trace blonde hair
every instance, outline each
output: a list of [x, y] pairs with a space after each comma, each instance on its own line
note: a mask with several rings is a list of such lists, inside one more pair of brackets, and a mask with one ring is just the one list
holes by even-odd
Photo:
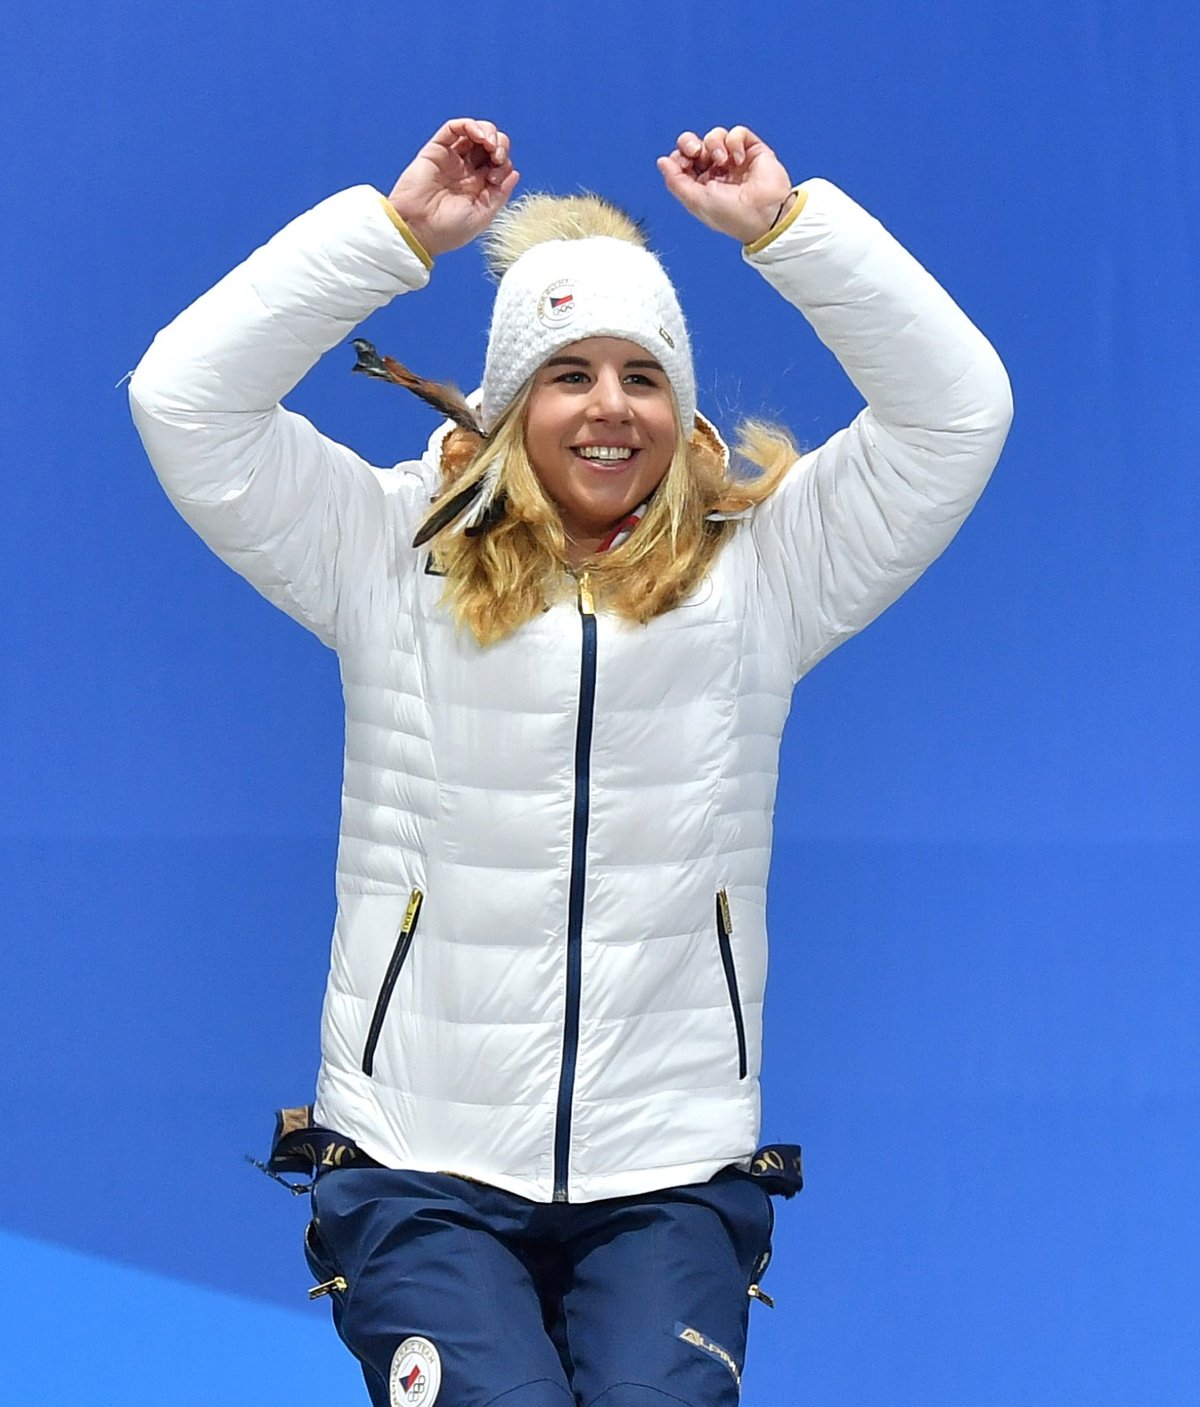
[[[462, 428], [451, 429], [442, 443], [443, 490], [435, 504], [490, 475], [496, 479], [496, 497], [504, 509], [484, 530], [473, 534], [451, 524], [432, 537], [433, 566], [447, 578], [442, 602], [482, 646], [506, 638], [573, 589], [567, 566], [568, 544], [558, 510], [540, 482], [526, 451], [524, 430], [532, 382], [525, 385], [486, 441]], [[739, 513], [769, 498], [799, 453], [788, 431], [756, 419], [740, 424], [732, 456], [759, 470], [750, 477], [735, 477], [726, 466], [724, 450], [712, 428], [700, 423], [688, 439], [679, 431], [673, 458], [641, 521], [625, 542], [606, 552], [590, 555], [573, 570], [587, 573], [598, 604], [631, 621], [643, 623], [675, 607], [698, 586], [735, 524], [709, 518], [712, 513]]]

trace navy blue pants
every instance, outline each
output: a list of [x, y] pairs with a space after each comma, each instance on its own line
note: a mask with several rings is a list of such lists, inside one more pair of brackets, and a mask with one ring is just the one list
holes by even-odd
[[360, 1362], [374, 1407], [609, 1407], [736, 1407], [745, 1350], [751, 1285], [765, 1268], [774, 1218], [765, 1188], [737, 1170], [727, 1169], [706, 1184], [593, 1203], [540, 1204], [449, 1174], [348, 1168], [324, 1173], [313, 1190], [313, 1220], [305, 1236], [308, 1264], [321, 1281], [345, 1280], [331, 1297], [336, 1330]]

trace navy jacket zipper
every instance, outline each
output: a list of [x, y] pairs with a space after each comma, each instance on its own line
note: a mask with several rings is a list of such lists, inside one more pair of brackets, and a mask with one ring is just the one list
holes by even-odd
[[372, 1075], [376, 1048], [394, 988], [409, 951], [424, 895], [420, 889], [414, 889], [411, 894], [391, 958], [379, 993], [366, 1040], [361, 1068], [368, 1077]]
[[595, 699], [597, 644], [596, 620], [590, 587], [585, 574], [579, 581], [578, 607], [581, 620], [581, 654], [580, 689], [574, 760], [574, 797], [567, 939], [567, 960], [563, 1051], [557, 1104], [554, 1144], [554, 1202], [568, 1202], [569, 1161], [572, 1121], [572, 1104], [579, 1036], [582, 965], [582, 932], [586, 887], [586, 854], [590, 807], [590, 757]]
[[747, 1049], [744, 1022], [731, 943], [732, 923], [726, 890], [718, 891], [716, 902], [716, 919], [720, 952], [736, 1029], [739, 1069], [739, 1080], [747, 1077]]

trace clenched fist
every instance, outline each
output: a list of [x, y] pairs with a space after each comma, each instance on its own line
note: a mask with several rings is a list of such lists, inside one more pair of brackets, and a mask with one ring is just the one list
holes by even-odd
[[460, 118], [449, 121], [424, 145], [396, 183], [389, 196], [390, 203], [430, 255], [435, 256], [463, 246], [485, 230], [508, 199], [520, 177], [511, 163], [509, 138], [490, 121]]
[[702, 138], [692, 131], [682, 132], [671, 155], [658, 158], [657, 164], [669, 191], [697, 218], [713, 229], [749, 244], [769, 230], [787, 203], [793, 182], [768, 144], [742, 124], [730, 128], [714, 127]]

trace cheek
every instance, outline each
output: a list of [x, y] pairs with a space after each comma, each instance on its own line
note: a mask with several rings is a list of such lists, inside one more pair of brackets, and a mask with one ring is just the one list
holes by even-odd
[[673, 401], [665, 401], [654, 407], [653, 411], [648, 417], [648, 424], [651, 429], [656, 444], [669, 446], [672, 452], [679, 433], [679, 429]]
[[539, 450], [543, 453], [558, 447], [566, 432], [566, 417], [562, 409], [546, 398], [535, 397], [530, 403], [526, 417], [524, 437], [527, 450], [532, 455]]
[[535, 469], [547, 459], [547, 448], [552, 442], [552, 432], [543, 415], [535, 416], [531, 415], [527, 421], [524, 433], [524, 445], [528, 456]]
[[672, 406], [658, 421], [654, 428], [654, 442], [658, 450], [657, 458], [661, 460], [665, 466], [670, 463], [679, 440], [679, 428]]

